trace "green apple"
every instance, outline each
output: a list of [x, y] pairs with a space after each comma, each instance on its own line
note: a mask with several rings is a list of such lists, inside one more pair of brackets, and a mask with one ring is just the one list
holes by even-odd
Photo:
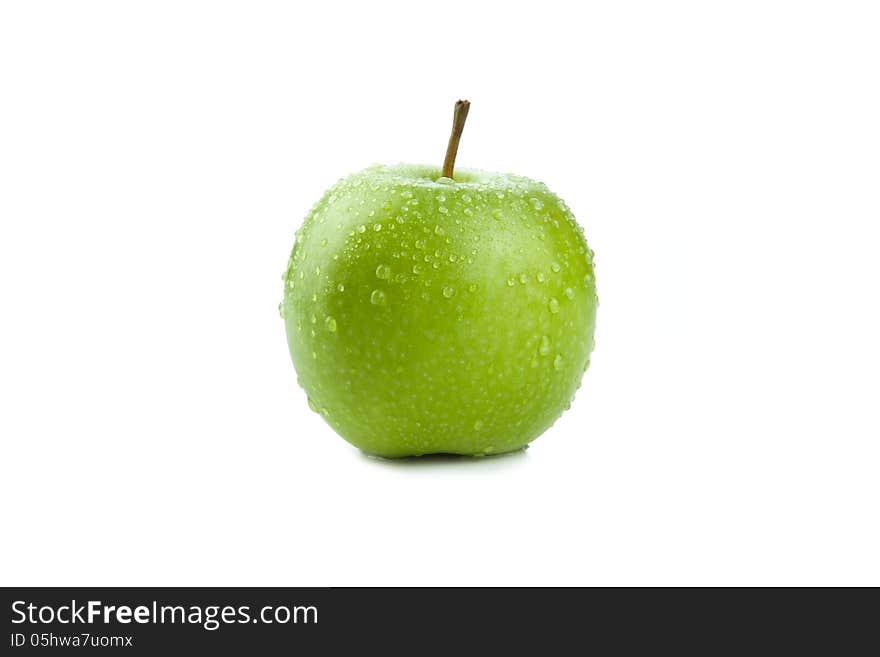
[[310, 211], [297, 235], [284, 277], [284, 299], [281, 305], [291, 357], [310, 404], [340, 436], [367, 453], [389, 457], [442, 453], [484, 455], [521, 449], [551, 426], [570, 404], [590, 361], [597, 303], [592, 254], [568, 206], [544, 185], [524, 177], [464, 169], [452, 171], [448, 160], [444, 171], [432, 166], [373, 166], [336, 183]]

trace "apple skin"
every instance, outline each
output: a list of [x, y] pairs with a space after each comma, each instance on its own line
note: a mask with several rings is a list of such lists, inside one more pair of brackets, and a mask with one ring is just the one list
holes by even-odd
[[297, 235], [284, 277], [284, 299], [281, 305], [291, 357], [310, 404], [342, 438], [371, 455], [399, 457], [439, 453], [482, 455], [518, 450], [543, 433], [569, 406], [590, 362], [597, 304], [592, 252], [568, 207], [543, 184], [522, 177], [458, 169], [453, 180], [442, 178], [436, 166], [373, 166], [336, 183], [310, 211]]

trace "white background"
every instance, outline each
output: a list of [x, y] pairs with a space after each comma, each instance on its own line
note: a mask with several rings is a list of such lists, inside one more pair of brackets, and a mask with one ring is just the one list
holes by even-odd
[[[880, 584], [880, 420], [880, 292], [880, 10], [871, 2], [372, 2], [5, 2], [0, 9], [0, 503], [0, 583], [123, 585]], [[297, 387], [278, 311], [282, 273], [296, 229], [310, 206], [335, 179], [374, 162], [442, 162], [454, 101], [461, 96], [473, 101], [458, 164], [519, 173], [545, 181], [572, 206], [596, 252], [600, 304], [596, 355], [573, 408], [525, 453], [491, 459], [385, 462], [364, 457], [325, 426]]]

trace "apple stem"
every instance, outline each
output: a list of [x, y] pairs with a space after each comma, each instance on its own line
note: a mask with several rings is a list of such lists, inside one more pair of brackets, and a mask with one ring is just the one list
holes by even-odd
[[442, 177], [453, 179], [454, 167], [459, 144], [469, 109], [470, 104], [468, 100], [458, 100], [455, 104], [452, 132], [450, 136], [442, 171]]

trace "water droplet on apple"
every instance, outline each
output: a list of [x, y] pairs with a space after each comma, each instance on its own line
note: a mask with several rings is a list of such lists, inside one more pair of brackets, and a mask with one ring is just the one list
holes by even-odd
[[286, 314], [284, 302], [280, 302], [278, 306], [279, 316], [283, 319], [285, 319]]
[[389, 266], [381, 264], [376, 267], [375, 273], [376, 277], [380, 279], [385, 280], [389, 279], [391, 274], [391, 270]]
[[414, 244], [416, 249], [424, 249], [426, 245], [426, 243], [424, 239], [417, 239]]
[[563, 360], [561, 355], [557, 354], [554, 359], [553, 364], [554, 370], [560, 371], [558, 370], [560, 370], [562, 366]]
[[484, 422], [479, 419], [475, 421], [473, 426], [474, 430], [478, 431], [482, 430], [484, 426]]
[[423, 267], [419, 264], [414, 264], [412, 268], [412, 272], [416, 275], [420, 275], [423, 271]]
[[512, 288], [515, 284], [515, 280], [513, 276], [512, 275], [508, 277], [507, 282], [507, 286]]
[[357, 227], [357, 231], [362, 234], [365, 233], [366, 229], [366, 225], [362, 224]]
[[471, 283], [468, 287], [468, 291], [472, 293], [476, 291], [478, 289], [478, 285], [475, 283]]
[[376, 232], [380, 232], [382, 229], [382, 224], [380, 223], [375, 223], [373, 226], [373, 230]]
[[559, 264], [557, 262], [553, 262], [551, 265], [551, 269], [554, 273], [558, 273], [559, 272], [561, 268]]
[[564, 290], [564, 294], [568, 299], [572, 299], [574, 298], [574, 294], [573, 290], [569, 287]]
[[538, 272], [536, 276], [536, 279], [538, 283], [543, 283], [547, 280], [543, 272]]
[[438, 210], [441, 214], [445, 215], [449, 213], [449, 210], [443, 205], [438, 206]]
[[550, 350], [550, 340], [549, 336], [545, 335], [541, 338], [539, 349], [540, 355], [545, 356], [549, 354]]
[[529, 201], [533, 208], [538, 211], [542, 210], [544, 206], [543, 202], [541, 201], [537, 198], [531, 197]]
[[337, 332], [337, 322], [333, 317], [329, 316], [325, 320], [325, 324], [328, 331], [333, 332]]
[[526, 284], [528, 280], [528, 278], [526, 274], [522, 272], [519, 276], [519, 280], [520, 284]]
[[373, 305], [385, 305], [387, 300], [385, 293], [381, 290], [375, 289], [371, 294], [370, 300]]
[[439, 225], [435, 225], [434, 229], [434, 233], [439, 236], [441, 236], [445, 234], [445, 229], [444, 231], [443, 227], [438, 224]]
[[454, 296], [455, 292], [454, 288], [448, 286], [443, 288], [442, 293], [445, 298], [450, 298]]
[[559, 304], [556, 298], [550, 298], [548, 303], [548, 307], [549, 311], [553, 314], [557, 314], [559, 311]]
[[340, 292], [344, 292], [345, 288], [344, 284], [343, 283], [339, 283], [337, 287], [338, 291]]

